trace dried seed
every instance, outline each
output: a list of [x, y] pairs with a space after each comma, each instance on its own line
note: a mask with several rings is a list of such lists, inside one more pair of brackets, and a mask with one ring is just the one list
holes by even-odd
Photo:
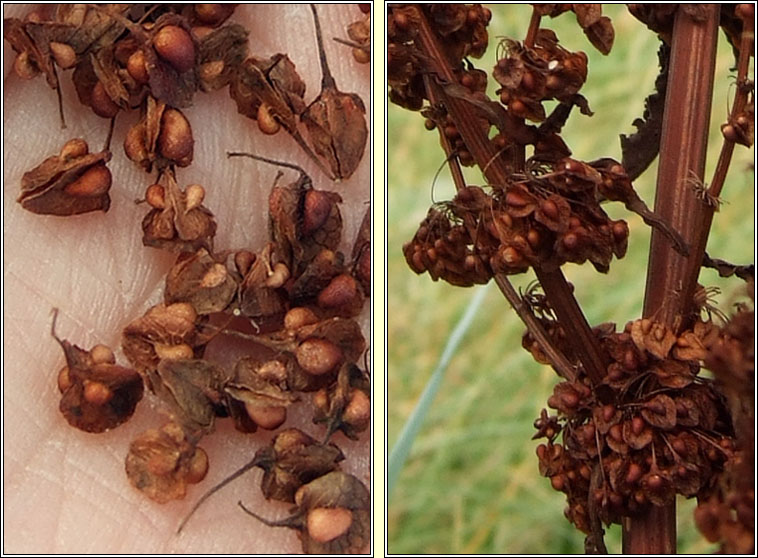
[[342, 535], [349, 529], [353, 519], [351, 510], [343, 508], [314, 508], [308, 512], [307, 519], [307, 525], [308, 535], [314, 540], [320, 543], [325, 543], [334, 539]]
[[90, 98], [91, 106], [95, 114], [104, 118], [114, 118], [120, 109], [119, 105], [114, 102], [108, 94], [103, 85], [99, 80], [93, 87]]
[[343, 357], [342, 351], [334, 344], [324, 339], [312, 338], [304, 341], [297, 347], [296, 354], [298, 364], [307, 372], [314, 375], [321, 375], [333, 371], [341, 361]]
[[261, 132], [268, 135], [274, 135], [281, 129], [281, 125], [272, 113], [269, 106], [265, 103], [261, 103], [258, 109], [257, 118], [256, 118], [258, 126]]
[[180, 73], [188, 71], [194, 67], [195, 61], [195, 47], [191, 37], [187, 31], [180, 27], [175, 25], [166, 25], [157, 32], [153, 39], [153, 45], [159, 56], [168, 62]]
[[158, 152], [165, 158], [173, 161], [180, 166], [186, 166], [191, 163], [193, 155], [194, 141], [190, 124], [184, 115], [179, 110], [171, 108], [166, 108], [162, 117], [160, 134], [157, 142]]
[[53, 41], [49, 43], [50, 51], [58, 66], [64, 69], [72, 68], [76, 63], [77, 60], [75, 51], [70, 45]]

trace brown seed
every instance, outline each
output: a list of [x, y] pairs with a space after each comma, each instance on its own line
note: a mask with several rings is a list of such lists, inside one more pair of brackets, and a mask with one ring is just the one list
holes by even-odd
[[305, 195], [304, 214], [303, 219], [302, 234], [307, 237], [318, 230], [325, 224], [331, 213], [332, 205], [331, 199], [327, 192], [319, 190], [308, 190]]
[[573, 233], [569, 233], [564, 235], [562, 240], [564, 245], [566, 249], [571, 250], [575, 249], [579, 244], [579, 239], [577, 235]]
[[352, 390], [352, 391], [350, 400], [343, 413], [343, 421], [349, 424], [359, 424], [366, 421], [370, 418], [371, 410], [371, 406], [369, 398], [363, 391], [356, 389]]
[[371, 56], [370, 52], [362, 48], [356, 48], [358, 47], [352, 49], [352, 53], [354, 60], [360, 64], [368, 64], [371, 60]]
[[279, 360], [271, 360], [261, 365], [258, 370], [258, 374], [262, 379], [273, 382], [281, 382], [286, 380], [287, 374], [287, 367]]
[[120, 108], [110, 97], [107, 93], [101, 81], [98, 81], [93, 88], [91, 95], [91, 106], [95, 114], [104, 118], [112, 118], [119, 112]]
[[248, 415], [252, 421], [262, 428], [268, 430], [272, 430], [277, 428], [286, 421], [287, 409], [282, 406], [273, 406], [263, 407], [248, 403], [245, 403], [245, 408]]
[[514, 247], [508, 246], [502, 252], [502, 257], [505, 262], [509, 265], [518, 265], [522, 260], [521, 254]]
[[265, 103], [261, 103], [258, 109], [257, 116], [257, 123], [261, 132], [268, 135], [272, 135], [277, 133], [281, 129], [281, 125], [271, 112], [269, 105]]
[[195, 356], [192, 349], [188, 344], [170, 345], [155, 342], [154, 347], [156, 354], [160, 360], [184, 360], [191, 359]]
[[622, 241], [628, 237], [629, 230], [627, 224], [623, 221], [617, 221], [613, 223], [612, 232], [614, 239], [618, 242]]
[[657, 474], [652, 474], [647, 479], [647, 486], [652, 490], [657, 490], [663, 487], [664, 481], [661, 476]]
[[469, 73], [464, 73], [461, 78], [460, 81], [461, 85], [467, 88], [471, 89], [475, 85], [475, 81], [473, 76]]
[[531, 91], [535, 88], [536, 84], [535, 79], [531, 72], [525, 71], [522, 77], [521, 83], [521, 87], [527, 91]]
[[163, 186], [159, 184], [151, 184], [147, 189], [145, 195], [145, 199], [148, 204], [152, 207], [157, 209], [161, 209], [165, 208], [165, 191]]
[[223, 284], [227, 277], [228, 276], [226, 268], [222, 263], [214, 263], [211, 267], [205, 274], [201, 280], [199, 286], [201, 288], [213, 288]]
[[510, 102], [511, 98], [510, 92], [505, 89], [502, 89], [499, 96], [501, 104], [507, 105]]
[[67, 44], [56, 42], [50, 42], [49, 45], [52, 56], [60, 68], [66, 69], [73, 67], [76, 63], [76, 54], [73, 48]]
[[551, 477], [551, 485], [555, 491], [562, 491], [565, 487], [566, 481], [565, 483], [565, 478], [562, 474], [558, 474]]
[[527, 205], [528, 201], [518, 192], [512, 190], [507, 192], [505, 198], [506, 204], [515, 207], [523, 207]]
[[329, 398], [326, 389], [322, 388], [314, 393], [312, 399], [314, 407], [324, 414], [328, 414], [329, 404]]
[[557, 220], [559, 216], [559, 211], [557, 206], [554, 200], [546, 199], [541, 202], [540, 207], [541, 211], [549, 218], [553, 220]]
[[313, 508], [308, 512], [307, 521], [307, 531], [311, 539], [321, 543], [325, 543], [334, 539], [346, 533], [352, 524], [352, 511], [345, 508]]
[[66, 390], [70, 388], [72, 384], [70, 376], [69, 367], [65, 364], [60, 370], [58, 374], [57, 379], [58, 387], [61, 393], [65, 392]]
[[723, 124], [721, 127], [721, 131], [723, 135], [726, 140], [731, 142], [736, 143], [739, 137], [734, 127], [730, 124]]
[[328, 286], [319, 293], [317, 300], [318, 305], [323, 308], [339, 308], [351, 304], [355, 299], [358, 294], [358, 285], [354, 278], [348, 274], [340, 274], [330, 281]]
[[194, 11], [197, 19], [203, 23], [210, 25], [216, 25], [225, 19], [229, 12], [228, 7], [221, 4], [194, 4]]
[[264, 283], [266, 287], [275, 288], [279, 288], [283, 286], [290, 277], [290, 272], [288, 267], [284, 263], [278, 262], [274, 266], [272, 272]]
[[35, 77], [39, 74], [39, 69], [31, 61], [27, 52], [21, 52], [15, 57], [13, 67], [14, 71], [18, 77], [25, 80], [29, 80]]
[[205, 477], [207, 473], [209, 464], [208, 455], [202, 448], [197, 447], [191, 461], [185, 478], [187, 482], [193, 484], [201, 482]]
[[146, 84], [149, 80], [149, 75], [147, 70], [145, 58], [143, 50], [138, 49], [128, 58], [126, 66], [128, 74], [139, 84]]
[[235, 266], [237, 270], [242, 276], [246, 276], [256, 259], [256, 255], [251, 252], [247, 250], [241, 250], [236, 252], [234, 258]]
[[61, 149], [59, 156], [60, 158], [65, 160], [77, 158], [86, 155], [88, 152], [88, 145], [86, 141], [80, 138], [75, 138], [66, 142]]
[[159, 56], [168, 62], [180, 73], [193, 69], [195, 62], [195, 48], [191, 37], [187, 31], [180, 27], [175, 25], [166, 25], [160, 29], [153, 39], [153, 45]]
[[85, 400], [93, 405], [102, 406], [109, 402], [113, 397], [113, 392], [104, 384], [100, 382], [85, 380], [83, 394]]
[[200, 184], [190, 184], [185, 190], [186, 211], [189, 211], [198, 207], [202, 204], [205, 196], [205, 190]]
[[516, 116], [521, 118], [525, 118], [527, 111], [526, 106], [520, 99], [515, 99], [510, 102], [509, 106], [509, 110]]
[[609, 435], [617, 442], [621, 442], [623, 439], [622, 426], [619, 424], [614, 424], [609, 430]]
[[319, 375], [327, 373], [333, 370], [342, 361], [342, 352], [339, 347], [327, 340], [319, 338], [311, 338], [302, 342], [296, 349], [296, 358], [299, 365], [307, 372], [314, 375]]
[[406, 15], [402, 13], [393, 14], [393, 20], [395, 24], [399, 29], [403, 30], [407, 29], [409, 23], [408, 19]]
[[213, 61], [207, 62], [199, 66], [197, 70], [197, 74], [201, 81], [210, 82], [219, 77], [225, 68], [225, 64], [223, 60], [215, 60]]
[[632, 432], [636, 435], [640, 435], [644, 429], [645, 423], [641, 417], [635, 416], [632, 420]]
[[190, 124], [181, 111], [171, 108], [167, 108], [164, 112], [162, 118], [160, 135], [157, 143], [159, 152], [164, 158], [174, 160], [181, 166], [185, 166], [191, 162], [193, 152], [194, 142]]
[[551, 74], [547, 78], [545, 84], [546, 84], [546, 88], [553, 91], [561, 88], [563, 84], [561, 78], [556, 75]]
[[111, 173], [104, 163], [102, 163], [91, 167], [86, 171], [75, 181], [67, 185], [64, 190], [68, 195], [82, 197], [96, 197], [106, 193], [110, 188], [112, 180]]
[[124, 150], [128, 158], [134, 162], [141, 163], [149, 158], [144, 139], [144, 126], [137, 124], [129, 128], [124, 141]]
[[319, 321], [318, 317], [310, 309], [303, 307], [295, 307], [288, 311], [284, 318], [284, 325], [286, 330], [293, 331], [304, 326], [316, 323]]
[[101, 364], [105, 363], [110, 364], [115, 364], [115, 356], [112, 350], [108, 347], [102, 344], [98, 344], [90, 349], [90, 356], [94, 364]]
[[458, 135], [458, 131], [456, 126], [452, 125], [447, 125], [444, 129], [444, 133], [447, 138], [453, 140], [451, 139], [455, 139]]

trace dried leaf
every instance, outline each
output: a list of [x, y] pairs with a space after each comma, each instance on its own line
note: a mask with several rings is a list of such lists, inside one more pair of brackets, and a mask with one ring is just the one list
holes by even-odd
[[630, 136], [621, 134], [620, 139], [622, 151], [622, 164], [632, 182], [645, 171], [658, 154], [663, 120], [663, 114], [669, 68], [670, 46], [662, 41], [658, 53], [660, 72], [656, 79], [654, 92], [645, 99], [645, 107], [642, 119], [637, 119], [632, 123], [638, 130]]
[[603, 16], [590, 26], [584, 29], [586, 36], [590, 41], [602, 54], [607, 55], [609, 54], [613, 45], [615, 34], [610, 18]]

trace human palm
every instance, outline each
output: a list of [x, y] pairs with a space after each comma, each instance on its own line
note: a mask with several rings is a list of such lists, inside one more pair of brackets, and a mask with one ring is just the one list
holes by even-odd
[[[51, 308], [60, 308], [57, 334], [86, 349], [100, 342], [117, 349], [123, 327], [161, 299], [164, 278], [174, 256], [142, 245], [140, 223], [148, 208], [134, 203], [156, 176], [150, 177], [124, 156], [122, 145], [126, 131], [137, 119], [137, 110], [118, 117], [111, 146], [113, 182], [110, 211], [65, 218], [30, 214], [15, 203], [22, 174], [53, 154], [71, 137], [86, 138], [92, 151], [100, 151], [106, 140], [108, 122], [79, 104], [68, 72], [61, 77], [67, 128], [60, 129], [56, 99], [42, 77], [26, 83], [10, 72], [14, 54], [6, 41], [4, 89], [4, 401], [4, 551], [14, 553], [291, 553], [301, 550], [294, 531], [266, 527], [238, 510], [237, 499], [267, 518], [285, 517], [290, 505], [265, 501], [259, 489], [260, 470], [255, 470], [206, 502], [179, 536], [174, 533], [180, 521], [203, 492], [251, 458], [256, 449], [272, 439], [272, 432], [242, 435], [227, 421], [219, 421], [215, 432], [200, 442], [210, 457], [210, 471], [202, 484], [191, 486], [185, 500], [159, 505], [130, 486], [123, 467], [130, 440], [145, 430], [161, 426], [166, 420], [153, 396], [146, 396], [129, 422], [105, 434], [90, 434], [70, 428], [58, 410], [57, 370], [64, 364], [61, 348], [50, 336]], [[226, 159], [225, 151], [247, 151], [302, 165], [314, 180], [315, 187], [340, 192], [345, 223], [342, 251], [348, 254], [369, 198], [370, 173], [369, 148], [352, 178], [332, 184], [284, 131], [273, 137], [261, 135], [254, 122], [238, 114], [225, 89], [210, 94], [196, 93], [193, 107], [183, 110], [193, 126], [195, 149], [193, 164], [176, 172], [180, 187], [196, 182], [206, 187], [205, 205], [214, 213], [218, 226], [216, 249], [260, 248], [267, 237], [267, 196], [278, 169], [246, 159]], [[317, 95], [321, 77], [310, 10], [304, 5], [240, 6], [232, 19], [250, 29], [250, 52], [264, 57], [282, 51], [290, 56], [307, 85], [306, 103]], [[361, 15], [354, 5], [318, 7], [326, 42], [327, 56], [339, 87], [369, 100], [369, 66], [355, 63], [348, 48], [328, 39], [345, 36], [346, 25]], [[338, 434], [334, 438], [347, 457], [342, 468], [370, 485], [368, 431], [355, 443]], [[307, 401], [291, 411], [286, 426], [298, 426], [319, 438], [324, 431], [310, 423]], [[33, 6], [6, 5], [4, 17], [23, 17]], [[362, 324], [368, 333], [368, 311], [364, 310]], [[117, 351], [118, 363], [127, 363]]]

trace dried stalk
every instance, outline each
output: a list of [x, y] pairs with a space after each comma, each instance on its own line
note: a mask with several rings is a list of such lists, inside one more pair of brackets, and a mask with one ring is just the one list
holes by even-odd
[[[701, 5], [699, 22], [685, 9], [677, 10], [673, 33], [671, 61], [664, 114], [655, 205], [655, 212], [681, 233], [691, 249], [688, 257], [681, 256], [659, 230], [653, 228], [643, 314], [676, 330], [685, 328], [692, 309], [694, 292], [704, 253], [704, 244], [697, 239], [707, 237], [707, 230], [702, 230], [709, 208], [689, 185], [693, 175], [703, 180], [715, 65], [716, 42], [718, 33], [719, 5]], [[622, 518], [623, 554], [670, 554], [676, 552], [676, 507], [673, 503], [663, 507], [650, 506], [641, 516]]]

